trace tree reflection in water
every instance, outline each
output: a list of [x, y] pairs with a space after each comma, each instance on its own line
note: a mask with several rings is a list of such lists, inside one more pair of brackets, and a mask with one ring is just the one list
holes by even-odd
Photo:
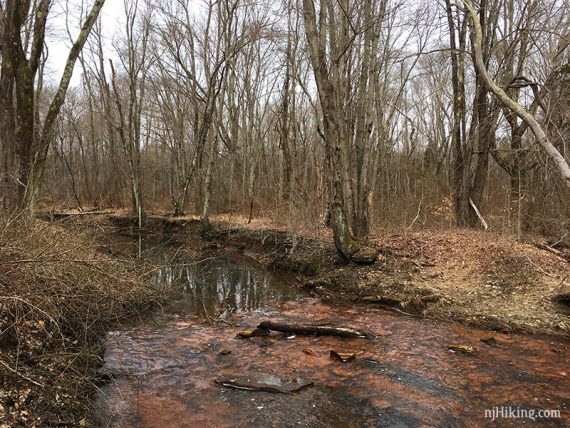
[[224, 257], [220, 257], [212, 259], [207, 259], [202, 262], [186, 263], [178, 261], [165, 266], [155, 272], [152, 276], [153, 281], [159, 282], [171, 287], [181, 287], [184, 293], [183, 303], [184, 311], [201, 315], [206, 311], [210, 314], [215, 313], [221, 314], [244, 311], [251, 311], [263, 309], [272, 304], [293, 300], [303, 294], [300, 290], [269, 272], [261, 270], [245, 260], [234, 260]]

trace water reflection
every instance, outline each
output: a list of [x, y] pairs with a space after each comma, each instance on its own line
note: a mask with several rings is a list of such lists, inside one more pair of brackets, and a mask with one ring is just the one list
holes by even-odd
[[217, 257], [204, 260], [186, 263], [182, 262], [173, 262], [154, 272], [151, 279], [171, 287], [181, 287], [184, 293], [183, 299], [175, 304], [175, 310], [203, 315], [214, 314], [227, 315], [233, 312], [252, 311], [264, 308], [272, 303], [279, 303], [295, 299], [301, 295], [300, 291], [292, 285], [286, 283], [269, 272], [258, 269], [246, 260], [232, 260], [225, 257]]

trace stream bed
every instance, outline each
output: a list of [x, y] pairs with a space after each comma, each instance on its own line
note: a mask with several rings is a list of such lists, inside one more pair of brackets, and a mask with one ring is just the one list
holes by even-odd
[[[156, 319], [128, 330], [109, 333], [106, 342], [105, 363], [101, 371], [112, 380], [102, 388], [94, 412], [95, 421], [105, 426], [126, 427], [376, 427], [545, 426], [564, 427], [570, 425], [569, 343], [560, 339], [498, 333], [400, 315], [367, 305], [335, 305], [308, 297], [287, 281], [267, 271], [245, 257], [226, 256], [195, 262], [172, 261], [153, 273], [153, 280], [184, 288], [184, 297], [170, 306]], [[373, 339], [324, 336], [289, 336], [275, 332], [268, 336], [243, 339], [237, 337], [240, 331], [255, 327], [264, 320], [321, 325], [346, 326], [366, 331], [374, 335]], [[313, 384], [295, 392], [279, 393], [227, 388], [214, 380], [239, 378], [263, 380], [303, 379]], [[355, 355], [354, 360], [344, 363], [330, 357], [330, 351]], [[452, 344], [476, 348], [474, 353], [453, 352], [447, 347]], [[561, 417], [543, 417], [538, 410], [558, 410]], [[491, 335], [495, 341], [482, 342]]]

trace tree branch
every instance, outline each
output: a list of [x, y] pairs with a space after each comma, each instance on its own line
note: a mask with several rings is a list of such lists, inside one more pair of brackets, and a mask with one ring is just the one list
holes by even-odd
[[56, 93], [50, 104], [44, 123], [41, 134], [40, 142], [43, 149], [46, 145], [54, 123], [64, 101], [70, 82], [75, 64], [84, 45], [99, 15], [100, 11], [106, 0], [95, 0], [91, 10], [82, 26], [80, 33], [69, 53], [61, 80]]
[[465, 6], [471, 19], [473, 35], [473, 48], [475, 56], [475, 65], [481, 76], [484, 83], [487, 87], [499, 100], [502, 104], [527, 123], [539, 143], [547, 154], [555, 164], [566, 186], [570, 189], [570, 167], [564, 158], [552, 143], [534, 116], [516, 101], [510, 98], [506, 92], [496, 84], [490, 76], [484, 62], [482, 51], [482, 28], [476, 12], [470, 0], [462, 0]]

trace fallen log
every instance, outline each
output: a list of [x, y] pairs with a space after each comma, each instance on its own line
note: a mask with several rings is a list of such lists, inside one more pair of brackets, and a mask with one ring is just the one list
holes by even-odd
[[86, 216], [99, 215], [107, 215], [116, 213], [114, 210], [107, 210], [87, 209], [82, 210], [72, 211], [54, 211], [52, 212], [48, 211], [44, 211], [40, 212], [40, 215], [47, 217], [59, 218], [72, 217]]
[[258, 326], [258, 328], [268, 330], [277, 331], [285, 333], [293, 333], [301, 335], [323, 335], [343, 337], [354, 338], [359, 338], [374, 339], [373, 335], [369, 333], [349, 328], [342, 327], [322, 326], [299, 324], [287, 324], [270, 321], [263, 321]]

